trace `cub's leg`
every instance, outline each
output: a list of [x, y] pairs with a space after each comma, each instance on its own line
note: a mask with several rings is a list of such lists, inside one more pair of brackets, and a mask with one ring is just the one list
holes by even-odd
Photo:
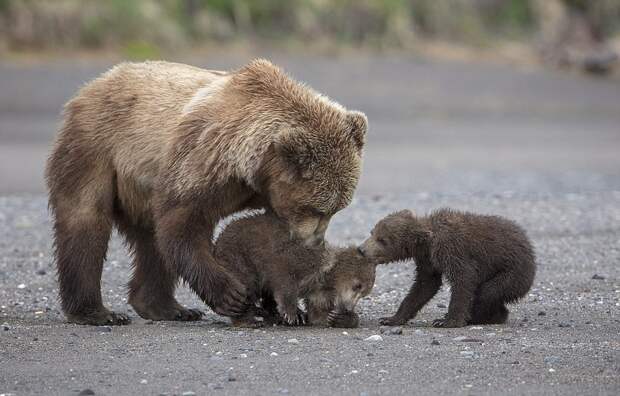
[[473, 310], [472, 321], [481, 324], [498, 324], [505, 323], [510, 313], [504, 304], [514, 302], [526, 294], [530, 284], [516, 271], [506, 271], [498, 274], [481, 285], [477, 292]]
[[119, 229], [125, 236], [127, 241], [133, 252], [134, 259], [133, 263], [134, 269], [133, 275], [129, 285], [129, 303], [142, 318], [153, 320], [195, 321], [200, 319], [204, 313], [195, 309], [186, 309], [177, 302], [174, 295], [178, 277], [164, 262], [157, 248], [153, 231], [145, 227], [131, 226], [122, 221], [118, 221]]
[[420, 268], [416, 267], [416, 278], [407, 295], [400, 305], [397, 311], [393, 316], [379, 319], [380, 324], [390, 326], [401, 325], [406, 323], [415, 316], [424, 305], [437, 293], [440, 288], [442, 283], [441, 274], [419, 269]]
[[451, 286], [451, 296], [447, 314], [444, 318], [438, 319], [433, 322], [433, 326], [438, 327], [462, 327], [466, 325], [471, 316], [471, 310], [477, 286], [477, 275], [472, 269], [476, 267], [470, 264], [466, 264], [453, 269], [448, 275]]
[[[53, 155], [48, 170], [48, 182], [50, 186], [50, 205], [54, 218], [55, 257], [57, 266], [60, 296], [62, 308], [69, 322], [92, 325], [122, 325], [131, 322], [126, 315], [109, 311], [102, 303], [101, 288], [101, 275], [112, 227], [112, 212], [113, 190], [111, 186], [112, 177], [92, 172], [86, 183], [70, 170], [63, 169], [60, 158]], [[82, 168], [83, 172], [88, 172], [88, 168]], [[74, 180], [70, 183], [64, 180]]]
[[278, 325], [283, 324], [283, 320], [278, 311], [277, 305], [272, 294], [267, 292], [263, 292], [261, 300], [261, 306], [262, 308], [259, 316], [262, 316], [265, 324], [272, 325]]

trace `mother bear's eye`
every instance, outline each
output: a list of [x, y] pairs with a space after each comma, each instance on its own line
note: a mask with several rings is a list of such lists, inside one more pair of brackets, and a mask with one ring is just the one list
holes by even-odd
[[386, 245], [387, 243], [387, 241], [383, 238], [378, 238], [377, 241], [380, 245]]

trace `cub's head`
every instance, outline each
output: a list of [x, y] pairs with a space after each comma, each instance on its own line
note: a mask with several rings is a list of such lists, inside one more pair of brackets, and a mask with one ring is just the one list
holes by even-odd
[[375, 264], [363, 257], [355, 247], [341, 249], [335, 253], [335, 265], [327, 275], [326, 273], [327, 281], [326, 283], [327, 289], [331, 291], [331, 310], [328, 316], [328, 324], [334, 327], [357, 327], [359, 319], [354, 310], [359, 300], [369, 294], [374, 286], [375, 278]]
[[390, 214], [378, 222], [374, 227], [369, 238], [362, 243], [359, 248], [360, 253], [369, 260], [376, 264], [388, 263], [395, 261], [408, 259], [413, 257], [417, 248], [423, 244], [427, 244], [432, 234], [428, 229], [412, 211], [408, 210], [401, 210], [401, 211]]
[[276, 66], [265, 60], [257, 60], [242, 69], [234, 79], [256, 122], [251, 127], [269, 132], [269, 145], [256, 178], [262, 194], [269, 206], [277, 216], [286, 221], [293, 236], [304, 241], [306, 246], [317, 246], [323, 243], [325, 231], [332, 216], [350, 203], [361, 173], [362, 155], [367, 129], [367, 118], [362, 112], [348, 110], [306, 86], [295, 81]]

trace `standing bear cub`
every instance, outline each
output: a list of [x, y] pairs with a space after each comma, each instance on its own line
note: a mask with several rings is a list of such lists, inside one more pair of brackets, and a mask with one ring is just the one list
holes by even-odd
[[414, 259], [416, 266], [416, 280], [394, 316], [379, 320], [384, 325], [400, 325], [415, 317], [416, 313], [438, 292], [444, 276], [451, 286], [451, 296], [447, 316], [432, 323], [436, 327], [461, 327], [467, 324], [484, 324], [505, 323], [509, 313], [505, 304], [515, 302], [526, 294], [532, 285], [536, 270], [534, 251], [523, 229], [510, 220], [496, 216], [480, 215], [448, 209], [440, 209], [425, 217], [418, 217], [411, 211], [405, 210], [389, 215], [377, 223], [370, 236], [360, 247], [361, 253], [378, 263], [386, 263], [401, 260]]
[[65, 106], [63, 123], [47, 165], [46, 174], [54, 231], [55, 253], [62, 309], [70, 322], [93, 325], [129, 323], [127, 315], [110, 311], [103, 305], [101, 293], [101, 274], [112, 229], [116, 228], [126, 240], [133, 254], [133, 276], [129, 284], [129, 303], [141, 317], [156, 320], [198, 320], [202, 312], [185, 309], [175, 300], [174, 292], [180, 276], [198, 296], [218, 313], [231, 317], [245, 311], [251, 280], [240, 274], [234, 274], [214, 258], [212, 239], [215, 226], [220, 219], [243, 209], [266, 207], [283, 221], [293, 237], [309, 246], [321, 244], [332, 215], [349, 204], [360, 176], [361, 158], [367, 127], [366, 117], [360, 112], [350, 111], [292, 79], [279, 68], [265, 60], [256, 60], [237, 70], [226, 73], [166, 62], [122, 63], [84, 86]]
[[[256, 316], [262, 316], [266, 322], [278, 323], [283, 322], [290, 325], [302, 324], [308, 322], [312, 325], [340, 327], [357, 327], [359, 320], [354, 310], [359, 299], [369, 294], [375, 283], [375, 264], [361, 255], [356, 247], [341, 248], [328, 245], [316, 247], [309, 247], [289, 238], [289, 231], [283, 222], [271, 214], [241, 218], [229, 224], [215, 242], [215, 258], [232, 273], [252, 280], [248, 293], [251, 304], [241, 316], [231, 318], [234, 326], [253, 327], [263, 324], [256, 320]], [[298, 308], [298, 302], [301, 298], [306, 306], [307, 315]]]

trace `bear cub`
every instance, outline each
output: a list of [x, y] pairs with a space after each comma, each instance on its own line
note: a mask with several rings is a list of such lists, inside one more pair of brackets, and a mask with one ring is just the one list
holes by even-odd
[[[369, 294], [375, 282], [375, 265], [361, 255], [356, 247], [341, 248], [328, 245], [307, 248], [300, 239], [291, 239], [289, 230], [284, 222], [271, 214], [261, 214], [235, 220], [224, 228], [215, 243], [215, 256], [232, 274], [252, 280], [248, 289], [249, 301], [247, 309], [241, 316], [230, 317], [234, 327], [255, 327], [263, 325], [255, 317], [263, 317], [265, 323], [296, 325], [305, 324], [339, 327], [357, 327], [359, 319], [354, 310], [359, 299]], [[299, 299], [303, 301], [307, 312], [303, 312], [298, 306]]]
[[393, 316], [380, 319], [380, 323], [386, 325], [401, 325], [413, 318], [418, 312], [437, 292], [442, 284], [442, 275], [451, 286], [451, 296], [448, 311], [444, 318], [433, 321], [434, 327], [460, 327], [470, 324], [497, 324], [506, 322], [509, 312], [505, 304], [515, 302], [524, 296], [532, 285], [536, 271], [535, 254], [525, 231], [513, 221], [497, 216], [481, 215], [444, 208], [433, 212], [429, 216], [418, 217], [412, 211], [404, 210], [389, 215], [376, 224], [369, 237], [360, 247], [360, 253], [377, 264], [409, 259], [414, 259], [416, 266], [416, 278], [409, 292]]

